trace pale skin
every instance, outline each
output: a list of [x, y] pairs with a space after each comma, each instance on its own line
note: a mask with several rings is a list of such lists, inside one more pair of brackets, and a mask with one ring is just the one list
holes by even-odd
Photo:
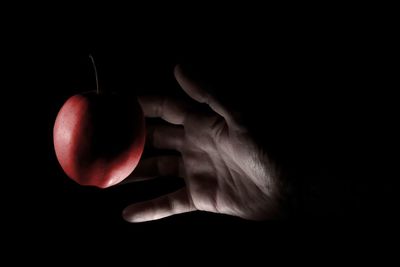
[[168, 125], [156, 126], [148, 131], [149, 141], [155, 148], [175, 150], [179, 152], [180, 156], [160, 156], [143, 159], [128, 180], [132, 181], [161, 176], [174, 176], [181, 177], [185, 182], [185, 187], [177, 191], [152, 200], [130, 205], [123, 212], [123, 218], [129, 222], [141, 222], [160, 219], [169, 216], [197, 210], [236, 216], [251, 220], [261, 220], [277, 218], [281, 213], [282, 189], [283, 185], [282, 178], [277, 166], [255, 142], [245, 127], [241, 125], [236, 116], [185, 74], [178, 65], [174, 72], [176, 79], [180, 86], [193, 102], [183, 102], [176, 99], [160, 96], [150, 96], [140, 97], [139, 101], [147, 118], [160, 118], [166, 121]]

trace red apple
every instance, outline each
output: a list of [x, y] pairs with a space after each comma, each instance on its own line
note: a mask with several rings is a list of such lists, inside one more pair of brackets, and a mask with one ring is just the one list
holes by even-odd
[[54, 146], [57, 158], [62, 168], [69, 177], [81, 185], [90, 185], [105, 188], [117, 184], [126, 178], [136, 167], [143, 152], [145, 140], [145, 129], [143, 113], [139, 104], [136, 99], [115, 94], [108, 94], [91, 92], [74, 95], [69, 98], [58, 113], [55, 123], [53, 133]]

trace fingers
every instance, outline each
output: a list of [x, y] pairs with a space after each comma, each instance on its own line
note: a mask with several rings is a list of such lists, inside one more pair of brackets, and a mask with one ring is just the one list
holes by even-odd
[[[152, 179], [159, 176], [183, 176], [183, 170], [182, 159], [178, 156], [161, 156], [157, 157], [154, 157], [141, 160], [133, 172], [119, 184], [124, 184]], [[180, 151], [184, 140], [184, 131], [182, 126], [168, 126], [160, 125], [158, 126], [153, 126], [147, 127], [147, 134], [148, 138], [146, 138], [147, 142], [151, 143], [154, 147], [162, 149], [170, 149]]]
[[132, 173], [121, 183], [124, 184], [151, 179], [156, 177], [163, 176], [173, 176], [182, 177], [184, 176], [184, 172], [182, 160], [179, 156], [157, 156], [159, 157], [154, 157], [141, 160], [138, 165]]
[[156, 199], [135, 204], [133, 204], [124, 209], [123, 213], [123, 217], [126, 221], [131, 222], [141, 222], [160, 219], [169, 216], [173, 215], [192, 211], [196, 210], [191, 199], [188, 194], [186, 187], [173, 193], [160, 197]]
[[170, 123], [179, 125], [183, 125], [189, 109], [184, 103], [175, 99], [170, 98], [163, 96], [142, 96], [138, 98], [139, 102], [143, 110], [145, 116], [153, 118], [158, 117], [163, 119]]
[[184, 91], [193, 99], [201, 103], [204, 103], [210, 106], [210, 108], [223, 117], [229, 124], [233, 119], [231, 115], [224, 106], [219, 103], [214, 97], [202, 89], [199, 85], [184, 74], [179, 64], [175, 68], [174, 73], [177, 81]]
[[170, 155], [166, 156], [161, 156], [149, 158], [142, 160], [133, 173], [133, 174], [144, 177], [149, 176], [182, 176], [182, 169], [183, 165], [182, 160], [180, 156], [175, 156]]
[[[146, 117], [154, 118], [158, 117], [163, 119], [170, 123], [178, 125], [183, 125], [186, 119], [192, 112], [188, 104], [178, 100], [164, 96], [142, 96], [138, 98], [140, 104]], [[205, 91], [196, 83], [184, 74], [179, 64], [174, 70], [176, 79], [182, 88], [190, 97], [198, 102], [207, 104], [215, 112], [224, 118], [229, 125], [235, 125], [233, 116], [224, 106], [211, 95]]]
[[164, 149], [170, 149], [180, 151], [184, 140], [184, 130], [182, 126], [171, 126], [159, 125], [157, 126], [149, 126], [147, 129], [147, 142], [151, 143], [155, 148]]

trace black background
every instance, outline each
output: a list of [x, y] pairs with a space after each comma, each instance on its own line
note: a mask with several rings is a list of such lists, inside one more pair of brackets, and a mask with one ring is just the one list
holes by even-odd
[[[33, 24], [25, 23], [20, 30], [12, 30], [3, 52], [6, 75], [10, 82], [5, 94], [10, 105], [3, 105], [8, 139], [4, 139], [5, 147], [11, 143], [6, 184], [3, 188], [6, 198], [5, 205], [10, 214], [5, 220], [23, 236], [22, 240], [34, 242], [44, 238], [50, 245], [67, 239], [84, 244], [108, 237], [142, 248], [157, 245], [167, 246], [177, 235], [182, 243], [195, 241], [199, 234], [205, 239], [227, 243], [238, 233], [275, 237], [283, 233], [274, 222], [250, 222], [227, 216], [199, 212], [171, 217], [162, 220], [140, 224], [128, 224], [121, 219], [121, 212], [126, 205], [158, 196], [182, 186], [181, 181], [173, 177], [101, 190], [78, 186], [63, 173], [55, 157], [52, 140], [52, 129], [57, 112], [68, 97], [80, 92], [94, 89], [94, 78], [88, 55], [92, 54], [96, 60], [101, 87], [131, 94], [169, 94], [185, 98], [173, 76], [173, 67], [180, 62], [213, 90], [216, 95], [244, 114], [257, 139], [291, 170], [298, 172], [318, 186], [317, 193], [307, 191], [300, 202], [306, 206], [299, 208], [300, 217], [349, 222], [349, 218], [366, 220], [392, 217], [393, 195], [385, 174], [377, 177], [372, 167], [381, 162], [390, 165], [391, 160], [375, 151], [375, 147], [382, 145], [386, 139], [374, 134], [375, 130], [384, 131], [386, 122], [390, 122], [395, 108], [381, 85], [382, 77], [379, 61], [385, 51], [375, 51], [377, 40], [385, 40], [382, 32], [377, 31], [373, 24], [364, 24], [357, 20], [340, 24], [338, 18], [324, 20], [322, 14], [319, 18], [296, 21], [276, 20], [272, 23], [261, 19], [248, 24], [239, 19], [234, 23], [223, 20], [218, 24], [201, 22], [184, 26], [188, 17], [176, 17], [171, 24], [163, 24], [169, 17], [151, 26], [152, 17], [126, 20], [117, 25], [109, 23], [111, 18], [82, 25], [78, 23], [70, 26], [71, 18], [65, 23], [52, 24], [54, 17]], [[385, 103], [384, 108], [373, 109]]]

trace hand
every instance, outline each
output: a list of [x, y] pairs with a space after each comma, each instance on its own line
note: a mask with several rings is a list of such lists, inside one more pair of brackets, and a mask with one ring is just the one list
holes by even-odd
[[239, 123], [236, 117], [212, 96], [207, 93], [196, 83], [183, 74], [181, 67], [177, 66], [175, 70], [175, 76], [182, 89], [194, 100], [199, 103], [185, 103], [178, 100], [166, 97], [141, 97], [139, 100], [146, 117], [158, 117], [168, 122], [169, 126], [160, 126], [156, 127], [148, 133], [153, 146], [162, 149], [172, 149], [180, 152], [180, 156], [160, 156], [142, 160], [129, 179], [139, 179], [158, 176], [178, 176], [184, 178], [186, 186], [178, 191], [152, 200], [130, 205], [123, 212], [124, 219], [130, 222], [140, 222], [158, 219], [176, 214], [198, 210], [232, 215], [253, 220], [260, 220], [274, 218], [280, 214], [280, 208], [282, 185], [281, 178], [276, 166], [262, 149], [254, 142], [246, 128]]

